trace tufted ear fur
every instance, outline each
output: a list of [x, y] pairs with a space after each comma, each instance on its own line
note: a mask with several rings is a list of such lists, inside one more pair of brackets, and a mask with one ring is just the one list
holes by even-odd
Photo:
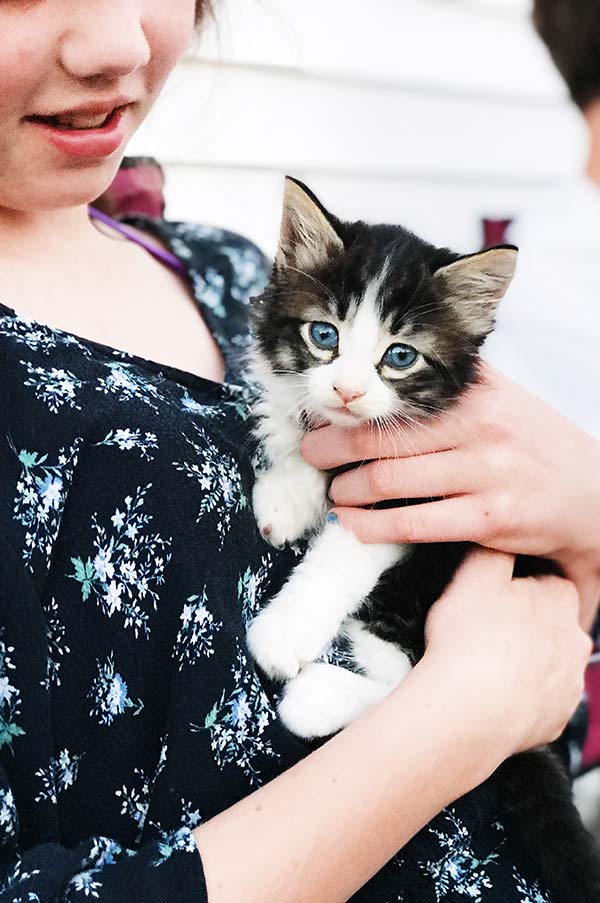
[[466, 331], [473, 336], [485, 337], [493, 330], [498, 305], [508, 289], [516, 270], [518, 251], [514, 246], [502, 246], [465, 257], [436, 271], [434, 275], [434, 281], [445, 301], [460, 314]]
[[332, 223], [332, 219], [309, 189], [297, 180], [286, 177], [282, 220], [279, 246], [276, 257], [276, 264], [280, 267], [290, 267], [300, 270], [309, 270], [325, 259], [333, 252], [343, 250], [344, 246]]

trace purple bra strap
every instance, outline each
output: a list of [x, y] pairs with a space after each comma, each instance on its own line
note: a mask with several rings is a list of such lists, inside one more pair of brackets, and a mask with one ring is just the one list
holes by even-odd
[[129, 240], [141, 246], [153, 256], [174, 270], [181, 274], [187, 274], [187, 269], [185, 264], [172, 253], [162, 248], [155, 246], [125, 224], [114, 219], [96, 208], [89, 206], [89, 216], [110, 226]]

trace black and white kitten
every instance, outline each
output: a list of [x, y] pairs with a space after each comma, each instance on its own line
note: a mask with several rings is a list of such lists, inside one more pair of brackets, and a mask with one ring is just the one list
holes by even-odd
[[[493, 328], [496, 308], [515, 272], [517, 249], [506, 246], [466, 257], [430, 246], [399, 226], [344, 225], [329, 214], [303, 185], [287, 179], [281, 239], [271, 284], [254, 306], [255, 345], [251, 362], [256, 380], [264, 389], [259, 409], [258, 435], [270, 467], [258, 475], [254, 493], [254, 510], [261, 532], [275, 545], [290, 544], [306, 534], [316, 533], [306, 556], [278, 595], [252, 624], [248, 637], [250, 649], [260, 666], [272, 677], [289, 680], [279, 712], [289, 729], [304, 737], [327, 736], [344, 726], [405, 678], [420, 650], [395, 620], [407, 614], [403, 579], [390, 600], [375, 589], [392, 567], [396, 576], [415, 570], [416, 548], [398, 544], [366, 545], [334, 523], [326, 522], [328, 478], [303, 461], [298, 447], [309, 424], [327, 421], [349, 428], [367, 422], [383, 427], [424, 420], [449, 408], [477, 378], [478, 348]], [[315, 661], [342, 629], [347, 636], [359, 673]], [[462, 551], [453, 546], [453, 563]]]
[[[451, 580], [466, 551], [466, 544], [366, 545], [326, 517], [329, 478], [306, 463], [298, 450], [306, 429], [326, 421], [348, 428], [367, 422], [382, 427], [425, 421], [449, 409], [478, 378], [478, 350], [494, 327], [496, 310], [514, 275], [518, 250], [507, 245], [465, 257], [426, 243], [400, 226], [342, 222], [328, 212], [303, 183], [287, 178], [279, 249], [269, 286], [252, 306], [256, 340], [250, 356], [254, 379], [263, 389], [257, 409], [257, 435], [269, 467], [258, 474], [253, 497], [255, 515], [263, 535], [277, 547], [310, 536], [308, 551], [279, 593], [248, 627], [248, 647], [260, 667], [271, 677], [285, 681], [278, 714], [291, 731], [304, 738], [325, 737], [342, 728], [396, 687], [423, 654], [426, 614]], [[495, 775], [506, 823], [518, 834], [529, 857], [558, 903], [590, 903], [600, 899], [600, 857], [595, 843], [580, 822], [562, 766], [549, 749], [512, 757]], [[355, 671], [317, 660], [340, 633], [346, 637]], [[520, 572], [534, 573], [537, 563], [523, 558]]]

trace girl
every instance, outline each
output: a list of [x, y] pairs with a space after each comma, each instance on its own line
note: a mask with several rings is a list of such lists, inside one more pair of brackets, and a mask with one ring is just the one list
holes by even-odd
[[[192, 0], [0, 0], [0, 238], [0, 562], [0, 902], [69, 900], [285, 903], [454, 899], [456, 894], [509, 903], [543, 891], [497, 818], [493, 789], [475, 790], [510, 754], [557, 737], [577, 702], [590, 643], [580, 628], [575, 584], [564, 579], [512, 580], [512, 553], [534, 534], [540, 555], [556, 546], [543, 532], [549, 496], [560, 528], [568, 523], [572, 560], [589, 562], [587, 526], [596, 515], [588, 444], [563, 421], [557, 425], [571, 443], [568, 457], [547, 460], [551, 479], [531, 494], [531, 517], [495, 551], [475, 551], [430, 617], [427, 655], [386, 701], [316, 751], [287, 733], [275, 718], [272, 686], [263, 685], [244, 649], [245, 627], [263, 602], [280, 587], [294, 561], [291, 551], [275, 553], [258, 535], [248, 502], [252, 482], [247, 400], [238, 354], [246, 340], [246, 304], [264, 282], [265, 261], [252, 244], [225, 232], [157, 221], [138, 222], [123, 241], [86, 206], [111, 183], [129, 139], [147, 113], [206, 10]], [[514, 472], [485, 473], [470, 495], [509, 488]], [[400, 526], [369, 521], [381, 538], [396, 539]], [[340, 502], [356, 503], [358, 491], [339, 484]], [[516, 448], [519, 438], [506, 434], [506, 447]], [[552, 416], [531, 401], [541, 420]], [[465, 525], [466, 538], [485, 538]], [[530, 468], [535, 450], [522, 456]], [[502, 511], [493, 522], [503, 531]]]

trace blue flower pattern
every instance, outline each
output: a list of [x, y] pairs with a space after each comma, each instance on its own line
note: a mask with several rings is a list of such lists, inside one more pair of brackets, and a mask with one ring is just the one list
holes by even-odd
[[236, 662], [231, 666], [236, 688], [228, 694], [224, 691], [205, 717], [203, 724], [191, 724], [192, 732], [208, 732], [215, 760], [222, 769], [231, 764], [241, 769], [248, 779], [252, 787], [258, 787], [263, 783], [257, 761], [265, 757], [279, 757], [266, 733], [266, 728], [275, 720], [275, 713], [253, 670], [249, 667], [246, 655], [238, 648]]
[[[437, 838], [440, 850], [444, 852], [441, 858], [419, 863], [421, 869], [433, 879], [437, 901], [442, 901], [451, 890], [467, 899], [482, 900], [486, 890], [493, 888], [493, 865], [499, 854], [493, 850], [483, 859], [479, 859], [472, 849], [472, 838], [468, 829], [451, 808], [443, 816], [446, 824], [444, 830], [429, 826], [428, 831]], [[498, 825], [500, 834], [503, 829]]]
[[20, 737], [25, 733], [23, 728], [16, 722], [20, 715], [21, 703], [21, 691], [12, 683], [14, 679], [11, 672], [16, 672], [16, 667], [11, 657], [15, 650], [13, 646], [7, 645], [4, 639], [4, 629], [0, 629], [0, 749], [7, 745], [11, 750], [14, 739]]
[[[245, 648], [246, 626], [281, 586], [303, 549], [272, 550], [257, 532], [250, 504], [256, 450], [249, 424], [253, 392], [243, 376], [248, 300], [262, 290], [267, 276], [266, 260], [253, 245], [224, 231], [185, 224], [167, 224], [147, 220], [133, 223], [158, 235], [186, 265], [189, 284], [224, 357], [227, 375], [223, 386], [26, 319], [0, 305], [0, 391], [9, 393], [0, 405], [0, 534], [5, 538], [0, 647], [0, 892], [1, 903], [94, 903], [125, 903], [133, 899], [207, 903], [193, 830], [297, 762], [313, 748], [285, 732], [276, 715], [277, 690], [254, 667]], [[489, 842], [460, 802], [437, 819], [356, 896], [357, 903], [439, 903], [472, 899], [480, 903], [554, 903], [536, 881], [513, 868], [509, 841], [499, 829]], [[344, 649], [331, 648], [325, 658], [344, 664]]]
[[23, 449], [18, 451], [8, 436], [8, 444], [18, 458], [21, 469], [20, 477], [16, 482], [13, 515], [15, 521], [26, 529], [22, 551], [22, 558], [32, 572], [35, 559], [40, 556], [47, 566], [51, 557], [55, 540], [59, 530], [62, 512], [67, 493], [78, 458], [78, 451], [82, 440], [77, 437], [69, 449], [60, 448], [56, 460], [56, 464], [49, 463], [47, 454]]
[[195, 438], [184, 437], [194, 453], [193, 461], [174, 462], [174, 466], [197, 484], [200, 490], [200, 501], [197, 520], [212, 514], [214, 527], [218, 535], [221, 549], [231, 524], [231, 518], [248, 506], [248, 501], [242, 489], [239, 471], [232, 457], [221, 452], [204, 429], [194, 422], [192, 426], [196, 434]]
[[132, 430], [128, 428], [111, 430], [104, 439], [95, 445], [112, 446], [119, 448], [122, 451], [137, 450], [141, 457], [149, 461], [153, 460], [155, 455], [155, 451], [158, 447], [158, 442], [157, 437], [154, 433], [148, 432], [144, 433], [140, 430]]
[[222, 623], [216, 621], [208, 606], [208, 601], [205, 588], [200, 595], [192, 595], [187, 598], [180, 617], [181, 626], [176, 638], [173, 656], [182, 671], [184, 664], [193, 664], [201, 657], [211, 657], [214, 653], [213, 641], [215, 634], [222, 628]]
[[60, 686], [61, 682], [60, 671], [63, 657], [71, 651], [65, 640], [66, 626], [60, 618], [58, 601], [53, 597], [42, 605], [46, 616], [48, 649], [47, 656], [47, 666], [46, 675], [40, 684], [48, 690], [51, 685]]
[[114, 656], [112, 652], [104, 662], [97, 661], [97, 673], [88, 696], [92, 701], [91, 716], [97, 718], [102, 725], [110, 726], [116, 717], [123, 714], [128, 709], [132, 709], [134, 715], [140, 714], [144, 706], [141, 700], [134, 701], [129, 698], [127, 684], [119, 672], [115, 671]]
[[152, 488], [152, 484], [135, 489], [134, 495], [125, 497], [110, 519], [111, 527], [99, 523], [96, 513], [92, 516], [93, 550], [84, 562], [85, 555], [71, 558], [75, 571], [70, 577], [81, 585], [82, 600], [87, 601], [91, 595], [109, 619], [116, 615], [123, 619], [123, 627], [132, 629], [136, 637], [141, 634], [147, 637], [150, 633], [150, 617], [148, 608], [156, 609], [159, 597], [159, 588], [164, 582], [164, 573], [170, 559], [170, 540], [146, 529], [151, 524], [152, 516], [143, 511], [146, 495]]
[[38, 769], [35, 773], [41, 782], [42, 788], [35, 798], [36, 802], [49, 799], [54, 804], [58, 803], [58, 795], [72, 787], [77, 779], [82, 755], [74, 755], [67, 749], [63, 749], [57, 757], [51, 757], [47, 767]]
[[29, 379], [24, 380], [23, 385], [33, 389], [37, 399], [43, 401], [52, 413], [58, 413], [63, 405], [76, 409], [80, 409], [75, 400], [77, 391], [82, 386], [82, 382], [70, 372], [63, 369], [52, 368], [34, 367], [27, 361], [21, 361], [29, 375]]

